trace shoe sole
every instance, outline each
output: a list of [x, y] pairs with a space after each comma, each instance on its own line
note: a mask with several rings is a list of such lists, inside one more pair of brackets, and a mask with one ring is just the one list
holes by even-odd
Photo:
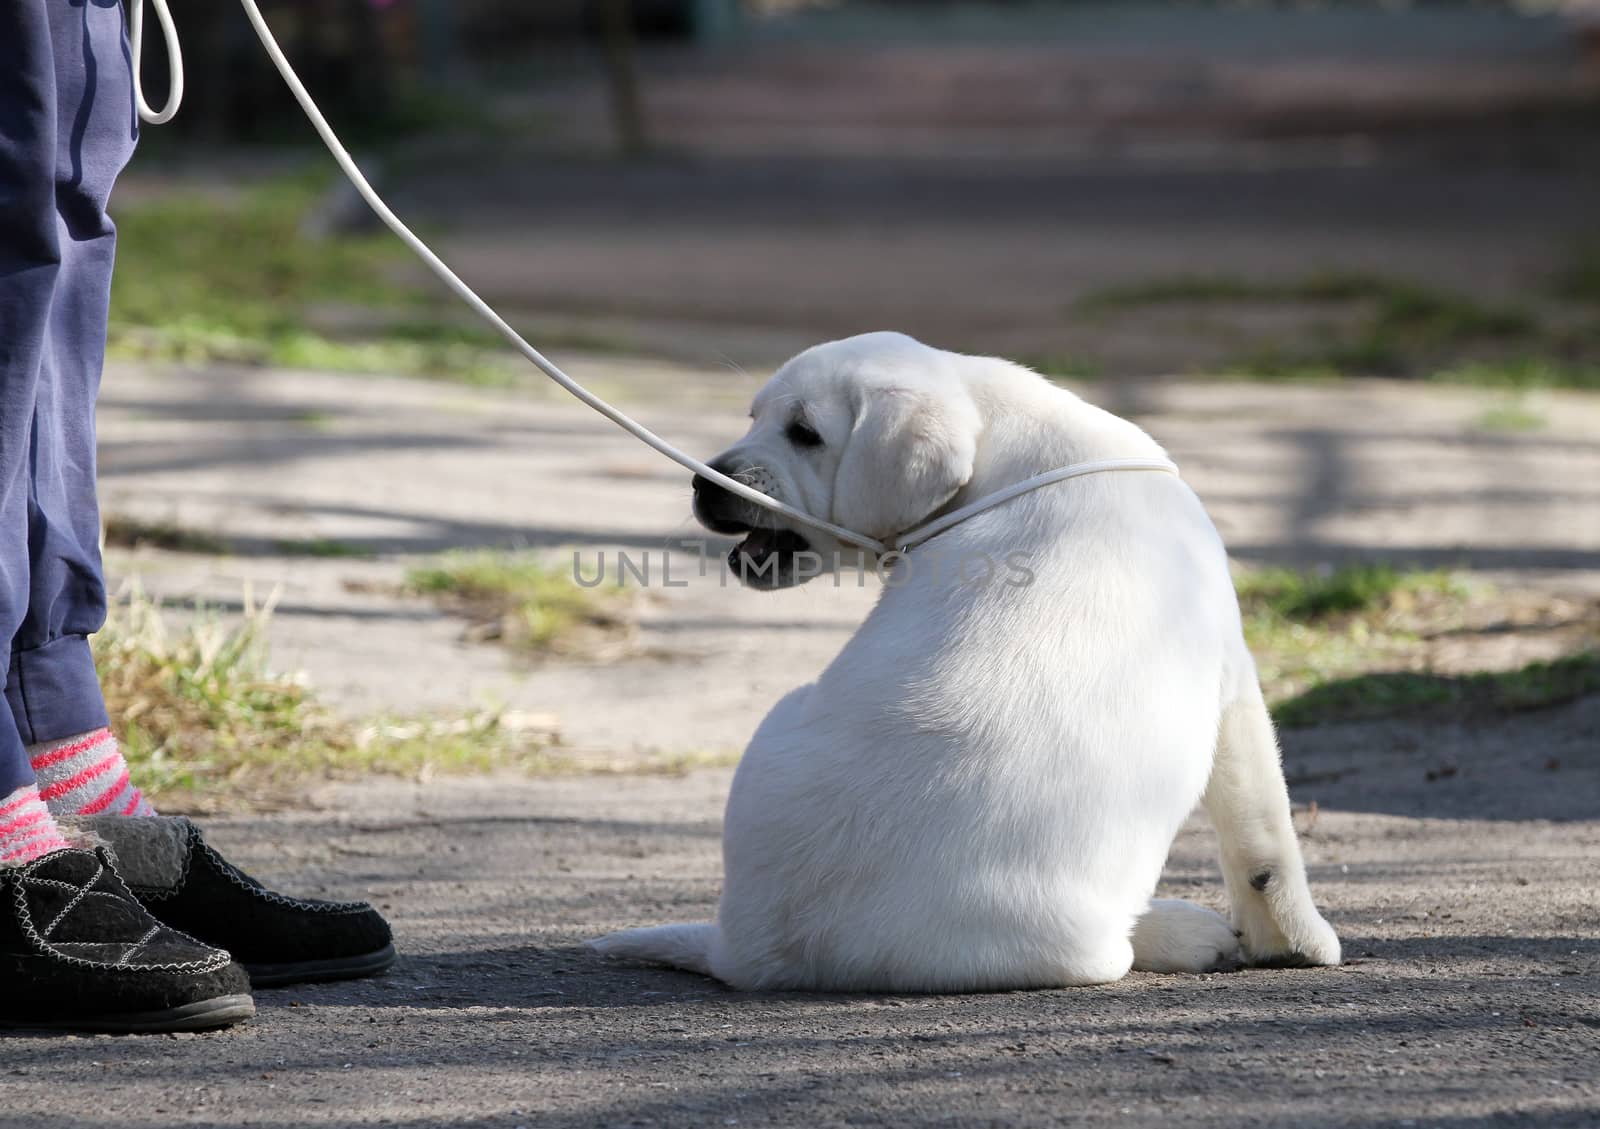
[[380, 950], [356, 956], [274, 964], [259, 964], [241, 963], [251, 980], [252, 987], [257, 989], [279, 987], [300, 983], [333, 981], [371, 976], [384, 971], [394, 964], [397, 954], [391, 943]]
[[208, 1030], [232, 1025], [251, 1018], [257, 1013], [250, 995], [239, 994], [217, 997], [171, 1008], [142, 1012], [118, 1013], [46, 1020], [0, 1021], [0, 1025], [15, 1030], [66, 1031], [85, 1033], [124, 1034], [187, 1032]]

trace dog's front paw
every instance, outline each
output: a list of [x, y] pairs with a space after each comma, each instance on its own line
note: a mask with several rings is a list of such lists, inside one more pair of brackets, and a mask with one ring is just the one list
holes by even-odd
[[1242, 954], [1238, 938], [1229, 922], [1219, 914], [1209, 909], [1177, 899], [1155, 899], [1148, 910], [1137, 922], [1131, 939], [1134, 950], [1133, 967], [1138, 970], [1160, 972], [1202, 972], [1234, 970], [1242, 966]]
[[1240, 924], [1239, 932], [1245, 962], [1256, 967], [1293, 967], [1338, 966], [1342, 959], [1341, 944], [1333, 928], [1315, 910], [1295, 915], [1294, 919], [1280, 924], [1269, 917], [1262, 906], [1263, 912], [1248, 915]]

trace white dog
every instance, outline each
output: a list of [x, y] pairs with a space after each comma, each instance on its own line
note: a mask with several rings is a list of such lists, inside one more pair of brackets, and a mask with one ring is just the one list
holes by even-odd
[[[1340, 942], [1311, 902], [1274, 736], [1245, 641], [1222, 542], [1193, 492], [1173, 474], [1102, 473], [1042, 487], [954, 526], [895, 564], [875, 609], [819, 680], [784, 697], [756, 731], [733, 780], [724, 826], [725, 884], [716, 921], [622, 931], [590, 942], [598, 952], [692, 969], [744, 989], [955, 991], [1057, 987], [1115, 981], [1130, 970], [1201, 971], [1229, 962], [1337, 964]], [[713, 464], [781, 500], [881, 541], [1030, 476], [1075, 462], [1162, 454], [1146, 433], [1010, 362], [938, 351], [899, 334], [877, 333], [814, 347], [785, 364], [753, 401], [751, 431]], [[804, 579], [806, 550], [854, 559], [857, 551], [697, 479], [695, 513], [713, 531], [748, 535], [733, 556], [749, 582], [774, 587]], [[1217, 829], [1233, 921], [1184, 901], [1151, 899], [1175, 833], [1202, 797]]]

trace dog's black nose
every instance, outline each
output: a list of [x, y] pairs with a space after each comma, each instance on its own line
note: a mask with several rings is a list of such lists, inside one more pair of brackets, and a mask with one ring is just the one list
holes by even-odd
[[[719, 486], [700, 474], [695, 474], [692, 480], [692, 489], [697, 495], [715, 492], [726, 492], [724, 488]], [[717, 459], [706, 464], [712, 469], [726, 475], [733, 476], [734, 472], [734, 465], [727, 460]]]
[[[698, 520], [714, 532], [729, 534], [744, 533], [749, 528], [741, 511], [747, 504], [718, 484], [698, 474], [693, 477], [693, 509]], [[732, 476], [736, 467], [728, 460], [718, 459], [707, 464], [710, 468]]]

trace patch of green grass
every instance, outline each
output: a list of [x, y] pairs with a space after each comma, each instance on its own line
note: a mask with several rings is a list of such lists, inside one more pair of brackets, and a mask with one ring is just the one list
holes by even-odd
[[103, 521], [103, 539], [107, 546], [121, 548], [154, 548], [168, 551], [218, 555], [226, 555], [230, 550], [229, 544], [221, 537], [211, 533], [184, 528], [172, 522], [150, 521], [122, 515], [106, 515]]
[[1254, 282], [1232, 276], [1214, 275], [1179, 275], [1105, 287], [1086, 294], [1075, 303], [1078, 309], [1085, 312], [1123, 310], [1170, 304], [1281, 300], [1294, 297], [1287, 285]]
[[137, 781], [152, 794], [204, 801], [224, 795], [236, 800], [301, 788], [308, 779], [368, 773], [472, 772], [493, 770], [562, 771], [572, 766], [557, 749], [548, 723], [522, 724], [512, 715], [483, 714], [463, 719], [382, 720], [358, 727], [321, 707], [301, 680], [272, 673], [267, 663], [266, 638], [272, 603], [257, 607], [247, 598], [244, 618], [233, 625], [199, 610], [192, 625], [174, 631], [155, 603], [137, 592], [115, 603], [105, 628], [91, 640], [108, 707]]
[[1372, 611], [1387, 606], [1397, 593], [1423, 590], [1448, 591], [1452, 583], [1447, 573], [1398, 570], [1387, 564], [1349, 564], [1331, 570], [1259, 569], [1240, 578], [1235, 584], [1245, 616], [1263, 615], [1287, 622], [1310, 623], [1345, 614]]
[[[304, 231], [305, 220], [330, 182], [326, 174], [282, 177], [230, 198], [177, 195], [120, 209], [118, 264], [112, 287], [109, 346], [114, 355], [197, 363], [217, 361], [448, 378], [479, 384], [506, 384], [512, 370], [491, 333], [416, 314], [424, 292], [396, 281], [406, 251], [386, 233], [313, 238]], [[352, 307], [383, 314], [370, 328], [336, 336], [307, 329], [307, 312], [322, 306]]]
[[[1557, 704], [1600, 689], [1600, 652], [1589, 649], [1558, 661], [1533, 663], [1518, 670], [1447, 676], [1416, 669], [1426, 663], [1425, 638], [1439, 632], [1458, 634], [1468, 600], [1493, 594], [1444, 572], [1404, 570], [1371, 563], [1311, 572], [1274, 568], [1254, 571], [1236, 579], [1247, 639], [1275, 717], [1285, 727], [1387, 716], [1428, 709], [1494, 713]], [[1592, 633], [1579, 645], [1592, 648]]]
[[1470, 676], [1476, 681], [1490, 689], [1493, 703], [1498, 710], [1515, 711], [1540, 708], [1563, 703], [1600, 690], [1600, 651], [1582, 653], [1547, 662], [1534, 662], [1516, 670]]
[[521, 650], [533, 652], [583, 652], [597, 641], [625, 636], [629, 626], [623, 594], [613, 588], [585, 588], [576, 583], [570, 569], [552, 565], [533, 554], [490, 550], [447, 553], [434, 564], [411, 569], [405, 584], [411, 592], [432, 597], [473, 621], [483, 637], [498, 639]]
[[1323, 684], [1402, 661], [1415, 650], [1419, 625], [1452, 618], [1466, 596], [1466, 587], [1446, 572], [1400, 570], [1384, 564], [1354, 564], [1331, 570], [1260, 569], [1236, 579], [1245, 631], [1269, 702], [1287, 700]]
[[1170, 304], [1318, 302], [1380, 301], [1410, 294], [1418, 288], [1373, 273], [1326, 271], [1286, 280], [1258, 280], [1218, 274], [1180, 275], [1109, 287], [1088, 293], [1078, 303], [1078, 308], [1085, 311], [1131, 309]]
[[1272, 377], [1286, 373], [1296, 378], [1307, 366], [1343, 374], [1374, 375], [1404, 375], [1421, 371], [1446, 380], [1453, 369], [1447, 359], [1461, 350], [1487, 345], [1502, 346], [1511, 342], [1537, 342], [1544, 333], [1542, 323], [1527, 311], [1486, 306], [1461, 296], [1404, 283], [1392, 283], [1363, 296], [1366, 308], [1357, 324], [1349, 330], [1309, 334], [1309, 340], [1290, 349], [1278, 347], [1259, 352], [1246, 364], [1257, 376]]
[[1555, 291], [1558, 296], [1580, 302], [1600, 304], [1600, 238], [1590, 238], [1579, 243], [1567, 265], [1560, 271], [1555, 281]]
[[370, 559], [373, 554], [359, 547], [336, 539], [320, 538], [290, 539], [274, 541], [274, 547], [281, 555], [338, 559]]
[[1494, 362], [1478, 361], [1446, 368], [1433, 373], [1429, 379], [1450, 383], [1517, 390], [1544, 388], [1600, 389], [1600, 358], [1592, 363], [1570, 363], [1544, 358], [1523, 358], [1513, 360]]
[[[1352, 318], [1345, 324], [1311, 325], [1290, 343], [1261, 341], [1223, 367], [1224, 374], [1261, 379], [1322, 379], [1347, 375], [1422, 375], [1433, 379], [1513, 386], [1600, 387], [1600, 332], [1552, 324], [1528, 309], [1485, 303], [1449, 290], [1363, 272], [1324, 272], [1286, 280], [1255, 280], [1223, 275], [1180, 276], [1103, 289], [1085, 296], [1076, 306], [1082, 313], [1103, 314], [1171, 305], [1264, 305], [1349, 308]], [[1590, 265], [1582, 259], [1565, 277], [1564, 292], [1573, 297], [1588, 293]], [[1524, 359], [1489, 359], [1513, 350]]]
[[1315, 360], [1296, 355], [1289, 355], [1276, 346], [1263, 346], [1252, 350], [1249, 354], [1232, 360], [1221, 365], [1214, 375], [1231, 379], [1269, 381], [1275, 383], [1324, 383], [1342, 381], [1348, 373], [1327, 359]]
[[506, 387], [516, 383], [516, 371], [503, 357], [482, 346], [452, 343], [445, 340], [419, 341], [392, 336], [377, 340], [339, 340], [304, 331], [283, 334], [267, 342], [261, 361], [279, 367], [375, 374], [409, 375], [451, 380], [482, 387]]
[[1434, 338], [1452, 339], [1487, 336], [1515, 336], [1533, 331], [1535, 321], [1527, 312], [1486, 306], [1464, 296], [1381, 275], [1356, 272], [1318, 272], [1297, 279], [1266, 281], [1219, 275], [1180, 276], [1097, 290], [1081, 299], [1077, 308], [1085, 310], [1132, 309], [1166, 304], [1251, 303], [1343, 303], [1365, 301], [1375, 305], [1375, 326], [1383, 331], [1404, 331]]
[[247, 616], [242, 627], [231, 630], [208, 618], [186, 631], [171, 633], [157, 606], [137, 593], [111, 611], [106, 626], [91, 640], [103, 689], [126, 753], [143, 786], [155, 792], [195, 788], [206, 778], [231, 775], [240, 765], [256, 761], [269, 748], [283, 748], [286, 754], [314, 739], [323, 722], [298, 684], [266, 674], [264, 627], [268, 613]]
[[399, 258], [393, 240], [375, 235], [347, 236], [322, 240], [308, 238], [301, 225], [330, 182], [328, 175], [279, 177], [232, 198], [175, 195], [121, 209], [118, 214], [118, 267], [112, 289], [111, 320], [113, 327], [149, 326], [224, 332], [243, 337], [265, 339], [296, 328], [302, 303], [343, 302], [369, 306], [394, 306], [412, 299], [412, 292], [393, 283], [387, 273]]
[[1461, 714], [1489, 714], [1515, 712], [1558, 705], [1600, 690], [1600, 652], [1590, 651], [1547, 662], [1535, 662], [1515, 670], [1451, 676], [1406, 672], [1381, 672], [1361, 674], [1316, 685], [1276, 706], [1273, 713], [1280, 726], [1301, 727], [1339, 721], [1361, 720], [1422, 712], [1445, 711]]
[[1525, 433], [1542, 429], [1547, 422], [1544, 416], [1530, 408], [1521, 394], [1513, 393], [1501, 401], [1483, 410], [1474, 421], [1474, 427], [1483, 431], [1511, 433]]
[[1540, 322], [1525, 310], [1486, 306], [1463, 296], [1403, 283], [1390, 284], [1378, 297], [1378, 308], [1370, 328], [1372, 338], [1382, 341], [1397, 339], [1419, 344], [1448, 344], [1468, 340], [1521, 338], [1536, 334]]

